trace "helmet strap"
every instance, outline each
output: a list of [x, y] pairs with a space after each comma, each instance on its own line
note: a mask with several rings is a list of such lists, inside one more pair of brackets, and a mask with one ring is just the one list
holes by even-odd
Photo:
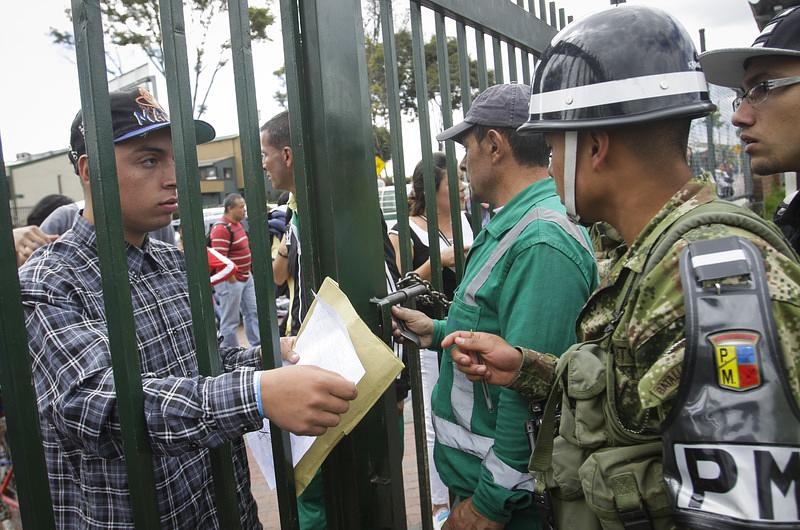
[[577, 152], [577, 143], [578, 135], [577, 131], [568, 131], [565, 133], [564, 154], [564, 164], [563, 173], [564, 182], [565, 206], [569, 217], [574, 223], [579, 223], [580, 219], [576, 207], [576, 174]]

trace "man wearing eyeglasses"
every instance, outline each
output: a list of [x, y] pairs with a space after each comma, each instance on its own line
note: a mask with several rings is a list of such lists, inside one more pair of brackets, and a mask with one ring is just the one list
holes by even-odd
[[[716, 50], [704, 54], [699, 58], [709, 82], [741, 90], [734, 102], [733, 124], [741, 129], [741, 138], [750, 157], [752, 170], [756, 173], [764, 175], [787, 171], [800, 171], [800, 144], [797, 140], [797, 121], [800, 116], [800, 7], [792, 7], [775, 16], [767, 25], [751, 47]], [[800, 250], [800, 196], [796, 192], [777, 213], [775, 220], [796, 250]]]

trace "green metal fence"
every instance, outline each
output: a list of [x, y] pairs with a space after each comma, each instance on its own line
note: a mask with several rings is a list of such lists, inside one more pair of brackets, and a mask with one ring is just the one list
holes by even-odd
[[[375, 332], [386, 336], [390, 324], [369, 300], [386, 294], [369, 104], [360, 0], [279, 0], [302, 239], [304, 284], [318, 287], [325, 275], [336, 279], [362, 317]], [[109, 337], [136, 528], [157, 528], [159, 523], [148, 438], [143, 416], [143, 395], [121, 223], [99, 0], [72, 0], [76, 49]], [[423, 20], [433, 19], [440, 86], [450, 88], [446, 26], [455, 23], [460, 68], [458, 86], [464, 110], [469, 108], [471, 93], [489, 86], [486, 40], [490, 38], [494, 81], [530, 81], [535, 60], [567, 17], [546, 0], [379, 0], [396, 179], [405, 174], [392, 9], [409, 8], [426, 196], [435, 196], [431, 126], [428, 110]], [[8, 182], [0, 159], [0, 271], [4, 275], [0, 287], [0, 375], [16, 471], [23, 524], [26, 529], [54, 528], [33, 390], [8, 209]], [[395, 395], [391, 388], [351, 435], [338, 444], [323, 466], [328, 526], [335, 529], [407, 527]], [[204, 376], [221, 372], [208, 282], [201, 195], [199, 185], [182, 1], [161, 0], [160, 9], [175, 160], [198, 364]], [[260, 164], [259, 126], [246, 0], [228, 2], [241, 147], [251, 231], [250, 237], [265, 369], [280, 364], [267, 223], [265, 179]], [[272, 425], [281, 528], [299, 528], [288, 435]], [[419, 358], [410, 351], [413, 407], [423, 528], [430, 528], [431, 520]], [[230, 446], [212, 451], [212, 465], [221, 528], [230, 529], [239, 526]], [[453, 143], [445, 145], [455, 246], [463, 249], [459, 207], [457, 162]], [[397, 179], [395, 188], [403, 270], [411, 270], [406, 188]], [[431, 237], [432, 286], [441, 290], [441, 257], [437, 239]], [[470, 86], [468, 32], [474, 33], [478, 86]], [[439, 231], [435, 202], [427, 201], [428, 233]], [[442, 124], [448, 128], [453, 121], [449, 96], [442, 97]], [[464, 255], [457, 251], [457, 276], [464, 274]], [[480, 229], [480, 215], [473, 215], [473, 232]]]

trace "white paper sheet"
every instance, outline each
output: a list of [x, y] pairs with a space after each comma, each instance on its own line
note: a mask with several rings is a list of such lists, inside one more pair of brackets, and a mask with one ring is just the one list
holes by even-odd
[[[298, 365], [312, 365], [335, 372], [356, 385], [365, 374], [365, 370], [352, 344], [345, 324], [333, 308], [321, 299], [317, 297], [313, 312], [308, 316], [302, 332], [297, 338], [294, 348], [299, 357]], [[262, 430], [245, 434], [245, 439], [263, 474], [270, 489], [275, 489], [275, 476], [269, 422], [264, 420]], [[312, 445], [316, 437], [290, 434], [293, 463], [295, 467]]]
[[[269, 421], [264, 419], [262, 428], [258, 431], [246, 433], [244, 437], [267, 483], [268, 487], [273, 491], [276, 487], [276, 483], [273, 456], [271, 442], [271, 434]], [[296, 466], [302, 457], [310, 448], [316, 438], [312, 436], [299, 436], [290, 433], [290, 438], [292, 450], [293, 466]]]
[[298, 336], [294, 349], [300, 358], [297, 365], [312, 365], [332, 371], [339, 374], [356, 385], [366, 372], [354, 349], [345, 324], [332, 307], [321, 299], [317, 297], [315, 307], [302, 333]]

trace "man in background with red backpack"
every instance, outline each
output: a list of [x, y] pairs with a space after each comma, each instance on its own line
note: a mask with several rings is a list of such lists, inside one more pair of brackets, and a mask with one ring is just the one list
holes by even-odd
[[236, 333], [239, 323], [239, 314], [243, 316], [246, 337], [251, 346], [260, 345], [254, 285], [251, 273], [251, 254], [248, 235], [241, 224], [246, 215], [246, 208], [244, 198], [239, 193], [231, 193], [225, 197], [223, 204], [224, 213], [220, 221], [212, 227], [209, 236], [211, 248], [230, 259], [238, 268], [233, 282], [223, 282], [215, 286], [215, 294], [220, 307], [220, 332], [223, 346], [235, 347], [239, 345]]

